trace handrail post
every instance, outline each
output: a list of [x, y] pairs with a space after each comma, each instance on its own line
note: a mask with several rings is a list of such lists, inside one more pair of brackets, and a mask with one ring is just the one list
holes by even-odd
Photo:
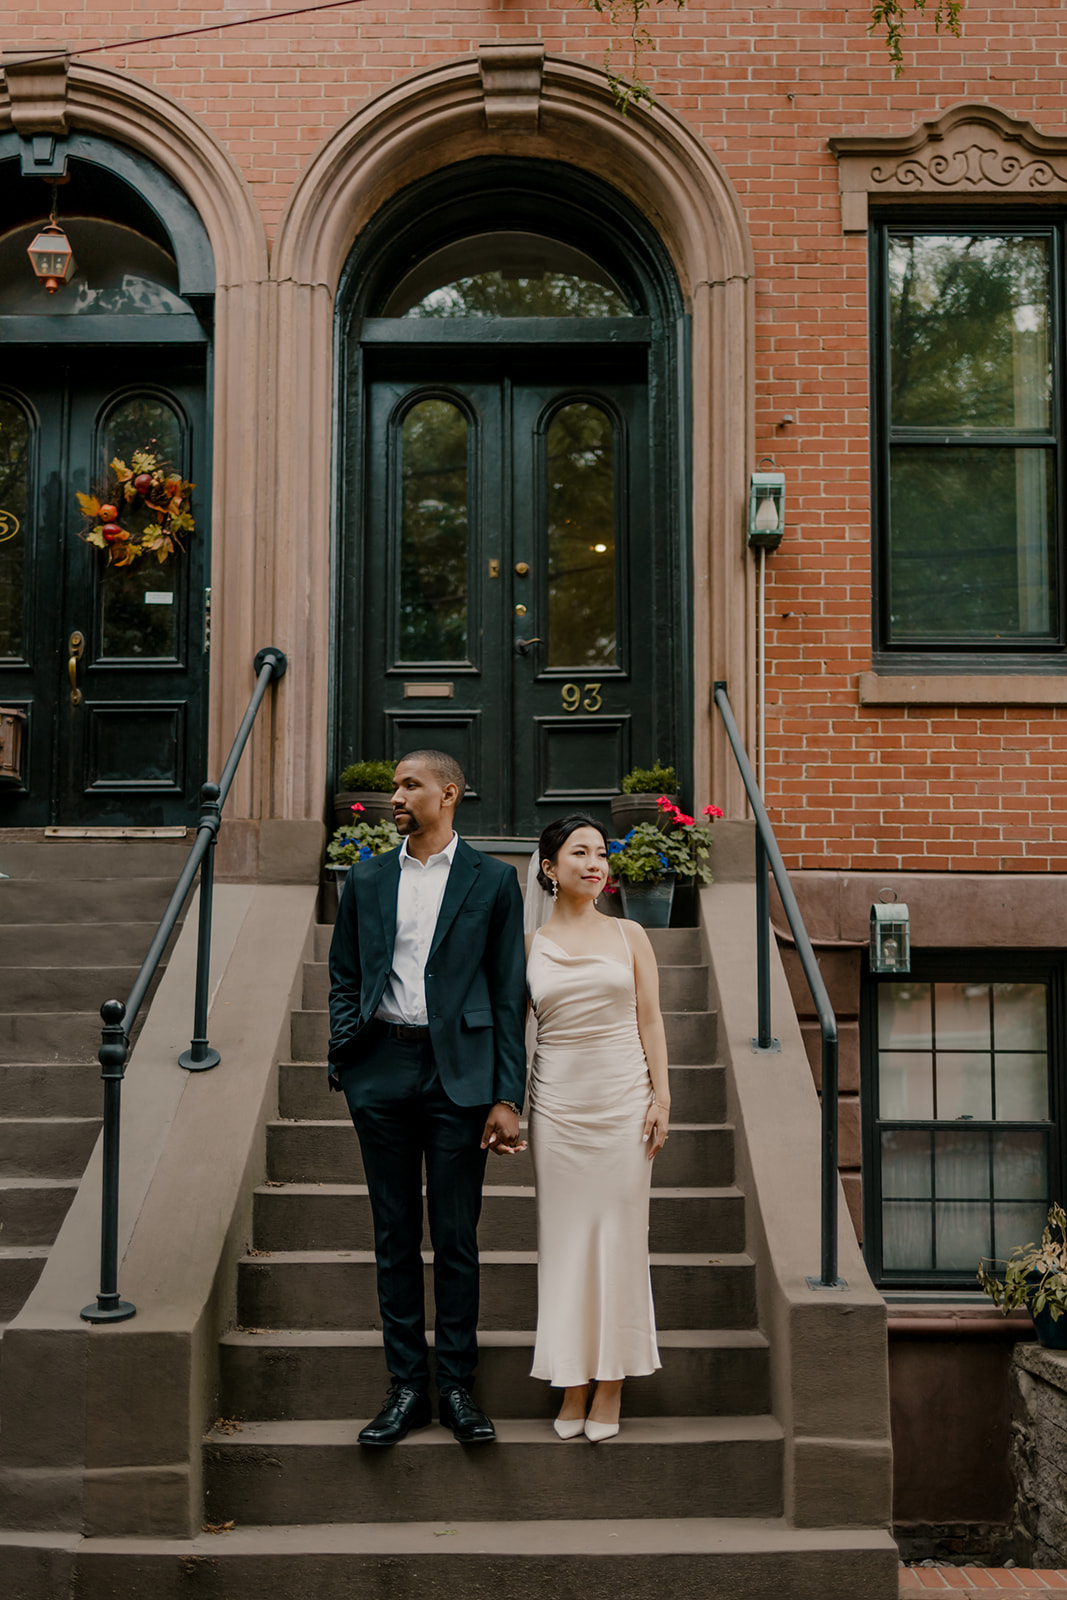
[[197, 831], [209, 833], [207, 848], [200, 869], [200, 891], [193, 1033], [190, 1049], [179, 1056], [179, 1064], [188, 1071], [206, 1071], [218, 1065], [221, 1059], [220, 1053], [209, 1044], [207, 1037], [207, 1015], [209, 1006], [214, 854], [221, 820], [220, 791], [218, 784], [206, 783], [201, 787], [201, 810]]
[[820, 1288], [836, 1288], [841, 1286], [837, 1271], [838, 1204], [837, 1157], [838, 1127], [838, 1041], [836, 1036], [830, 1038], [824, 1033], [822, 1041], [822, 1121], [823, 1173], [831, 1176], [829, 1181], [824, 1181], [822, 1187], [822, 1255]]
[[102, 1040], [99, 1052], [104, 1089], [100, 1285], [96, 1303], [82, 1308], [80, 1317], [90, 1323], [118, 1322], [135, 1316], [136, 1306], [120, 1299], [117, 1287], [118, 1248], [119, 1147], [122, 1084], [129, 1045], [123, 1025], [127, 1009], [120, 1000], [108, 1000], [101, 1006]]
[[755, 834], [757, 994], [757, 1035], [752, 1041], [754, 1050], [765, 1053], [780, 1051], [780, 1042], [772, 1037], [771, 1026], [770, 965], [770, 916], [768, 866], [766, 851], [761, 831], [757, 826]]

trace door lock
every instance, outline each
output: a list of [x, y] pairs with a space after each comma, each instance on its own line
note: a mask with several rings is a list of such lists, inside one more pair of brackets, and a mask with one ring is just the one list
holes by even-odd
[[71, 705], [75, 707], [79, 706], [83, 700], [82, 692], [78, 686], [77, 681], [78, 663], [84, 655], [85, 641], [83, 634], [75, 630], [71, 635], [68, 644], [69, 657], [67, 667], [71, 687], [70, 700]]

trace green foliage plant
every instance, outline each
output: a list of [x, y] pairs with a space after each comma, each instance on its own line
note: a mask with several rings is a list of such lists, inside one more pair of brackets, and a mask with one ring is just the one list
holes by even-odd
[[1026, 1308], [1036, 1314], [1047, 1310], [1055, 1323], [1067, 1310], [1067, 1214], [1059, 1203], [1052, 1203], [1040, 1245], [1030, 1243], [1016, 1248], [1003, 1266], [1003, 1277], [988, 1269], [1001, 1263], [981, 1260], [977, 1276], [982, 1288], [1005, 1315], [1013, 1309]]
[[[402, 840], [392, 820], [386, 820], [373, 824], [359, 821], [354, 818], [352, 822], [343, 824], [336, 830], [327, 848], [328, 865], [351, 867], [372, 856], [383, 854], [398, 847]], [[352, 808], [356, 814], [364, 808], [357, 805]]]
[[661, 765], [657, 762], [651, 769], [634, 768], [622, 779], [621, 788], [624, 794], [668, 794], [677, 792], [677, 780], [675, 768]]
[[[904, 0], [872, 0], [871, 15], [872, 19], [867, 31], [872, 34], [884, 26], [887, 51], [895, 79], [903, 75], [904, 68], [903, 42], [906, 28]], [[959, 38], [962, 32], [962, 0], [934, 0], [933, 17], [935, 31], [940, 34], [943, 30]], [[927, 12], [927, 0], [910, 0], [914, 11], [925, 16]]]
[[395, 763], [385, 760], [372, 759], [354, 763], [346, 767], [339, 776], [342, 790], [348, 792], [360, 792], [391, 793], [395, 786], [394, 779]]
[[[680, 878], [691, 877], [704, 884], [713, 881], [709, 861], [712, 839], [709, 827], [684, 814], [665, 797], [661, 795], [659, 803], [662, 816], [658, 822], [643, 822], [636, 825], [620, 840], [611, 840], [608, 845], [609, 863], [612, 879], [635, 883], [657, 882], [671, 872]], [[723, 814], [716, 806], [704, 807], [704, 815], [710, 820]]]

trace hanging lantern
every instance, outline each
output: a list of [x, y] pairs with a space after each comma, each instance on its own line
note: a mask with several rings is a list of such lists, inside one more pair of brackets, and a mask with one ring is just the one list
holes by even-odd
[[35, 237], [28, 247], [28, 254], [36, 277], [43, 282], [48, 292], [53, 293], [63, 284], [67, 283], [77, 269], [72, 247], [66, 235], [55, 221], [54, 210], [51, 220]]
[[870, 915], [870, 969], [872, 973], [889, 974], [905, 974], [910, 972], [910, 922], [908, 908], [904, 903], [873, 903]]

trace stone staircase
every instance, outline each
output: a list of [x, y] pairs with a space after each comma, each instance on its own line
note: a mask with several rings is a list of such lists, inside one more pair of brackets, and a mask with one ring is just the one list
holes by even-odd
[[14, 832], [0, 836], [0, 941], [0, 1332], [21, 1308], [38, 1279], [99, 1133], [102, 1101], [98, 1051], [101, 1001], [128, 993], [180, 871], [189, 845], [185, 840], [73, 840], [18, 836]]
[[[267, 1128], [267, 1176], [254, 1199], [253, 1246], [238, 1266], [238, 1325], [221, 1339], [221, 1418], [204, 1443], [207, 1524], [235, 1528], [218, 1546], [225, 1594], [236, 1597], [255, 1586], [254, 1549], [287, 1594], [342, 1595], [363, 1574], [367, 1594], [430, 1597], [501, 1582], [507, 1596], [543, 1593], [555, 1581], [560, 1595], [619, 1597], [658, 1592], [660, 1561], [669, 1561], [674, 1596], [821, 1596], [836, 1560], [838, 1582], [854, 1569], [855, 1583], [832, 1589], [835, 1595], [868, 1593], [847, 1538], [828, 1556], [826, 1534], [793, 1530], [783, 1521], [782, 1430], [771, 1409], [770, 1351], [758, 1322], [755, 1263], [746, 1252], [745, 1199], [734, 1183], [733, 1129], [727, 1124], [724, 1068], [716, 1064], [716, 1025], [699, 930], [654, 932], [671, 1064], [672, 1139], [655, 1164], [650, 1226], [653, 1280], [663, 1371], [625, 1386], [622, 1432], [605, 1446], [559, 1442], [549, 1426], [559, 1395], [529, 1377], [536, 1312], [535, 1215], [530, 1156], [489, 1161], [481, 1226], [482, 1300], [477, 1397], [497, 1423], [498, 1446], [465, 1451], [436, 1423], [389, 1452], [364, 1452], [356, 1442], [357, 1429], [377, 1410], [387, 1385], [378, 1320], [369, 1200], [344, 1099], [326, 1090], [328, 926], [320, 926], [304, 972], [303, 1007], [292, 1014], [292, 1058], [279, 1068], [279, 1117]], [[432, 1320], [432, 1281], [427, 1271], [428, 1320]]]

